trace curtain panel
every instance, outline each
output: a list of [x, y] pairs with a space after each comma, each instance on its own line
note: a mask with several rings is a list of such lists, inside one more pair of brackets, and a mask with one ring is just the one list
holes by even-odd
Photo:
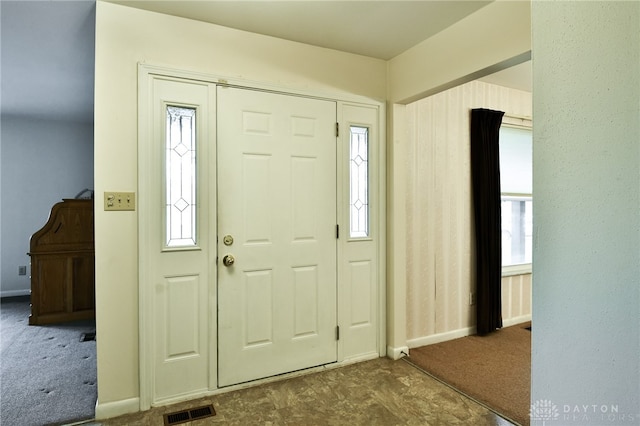
[[476, 302], [477, 334], [484, 335], [502, 327], [501, 286], [501, 203], [499, 153], [499, 132], [504, 112], [485, 109], [471, 109], [470, 145], [472, 186], [474, 209], [476, 260]]

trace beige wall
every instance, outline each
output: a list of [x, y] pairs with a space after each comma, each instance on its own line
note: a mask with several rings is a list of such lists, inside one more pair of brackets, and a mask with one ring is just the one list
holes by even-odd
[[102, 193], [107, 190], [136, 191], [138, 178], [137, 139], [137, 66], [139, 62], [269, 84], [282, 89], [306, 91], [336, 97], [349, 94], [384, 100], [386, 85], [386, 62], [378, 60], [239, 31], [199, 22], [144, 11], [98, 1], [96, 24], [96, 77], [95, 98], [96, 284], [98, 347], [98, 413], [113, 412], [99, 409], [110, 404], [122, 404], [114, 411], [128, 411], [134, 408], [139, 395], [138, 294], [138, 220], [137, 212], [103, 212]]
[[532, 274], [508, 276], [502, 278], [502, 303], [503, 321], [505, 327], [531, 318], [532, 310]]
[[[407, 337], [410, 347], [439, 335], [445, 339], [452, 334], [468, 332], [475, 324], [475, 306], [469, 306], [469, 293], [475, 290], [475, 258], [469, 138], [470, 108], [486, 108], [504, 111], [508, 114], [531, 117], [532, 111], [532, 97], [530, 93], [481, 82], [474, 81], [407, 105], [406, 110], [408, 139], [406, 161], [406, 227]], [[503, 318], [506, 322], [518, 316], [530, 314], [530, 286], [522, 286], [519, 281], [510, 277], [503, 279]]]
[[387, 262], [387, 327], [388, 353], [398, 354], [407, 347], [407, 263], [405, 239], [407, 235], [405, 222], [407, 217], [404, 191], [409, 176], [406, 169], [407, 153], [409, 142], [405, 104], [471, 81], [507, 67], [527, 61], [531, 55], [531, 42], [530, 1], [497, 0], [431, 38], [406, 51], [388, 62], [387, 99], [388, 103], [387, 198], [387, 229], [388, 233], [387, 248], [389, 255]]

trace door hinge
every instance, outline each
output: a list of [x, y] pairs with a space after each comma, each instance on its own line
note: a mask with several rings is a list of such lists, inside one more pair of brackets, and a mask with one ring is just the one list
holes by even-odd
[[340, 338], [340, 331], [339, 326], [336, 326], [336, 340], [339, 340]]
[[336, 122], [336, 137], [339, 137], [339, 124], [340, 123]]
[[339, 226], [337, 223], [336, 228], [336, 238], [339, 239]]

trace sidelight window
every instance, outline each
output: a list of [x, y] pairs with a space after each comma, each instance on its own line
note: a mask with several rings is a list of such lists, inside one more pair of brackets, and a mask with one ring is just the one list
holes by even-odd
[[165, 202], [166, 213], [165, 217], [166, 231], [165, 239], [166, 247], [191, 247], [196, 245], [196, 154], [196, 109], [187, 107], [167, 106], [166, 111], [165, 173]]
[[369, 130], [367, 127], [355, 126], [350, 126], [350, 238], [361, 238], [369, 236], [369, 183], [368, 179], [369, 169]]

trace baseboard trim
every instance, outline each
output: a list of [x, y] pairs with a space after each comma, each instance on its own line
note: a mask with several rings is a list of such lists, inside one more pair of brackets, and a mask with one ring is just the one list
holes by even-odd
[[31, 292], [28, 288], [24, 290], [14, 290], [0, 291], [0, 298], [16, 297], [21, 296], [29, 296]]
[[98, 420], [116, 417], [127, 414], [135, 413], [140, 411], [140, 399], [138, 397], [118, 401], [103, 403], [97, 402], [95, 410], [95, 419]]
[[526, 322], [531, 321], [533, 315], [530, 314], [503, 320], [503, 327], [507, 327], [519, 324]]
[[474, 325], [473, 327], [469, 327], [451, 331], [409, 340], [407, 343], [409, 348], [413, 348], [430, 345], [471, 335], [476, 334], [476, 328]]
[[[409, 348], [415, 348], [443, 342], [476, 334], [476, 326], [456, 330], [418, 338], [409, 340], [407, 343]], [[531, 314], [525, 315], [503, 320], [503, 327], [507, 327], [531, 321]]]
[[394, 360], [397, 360], [409, 354], [409, 348], [408, 346], [404, 346], [395, 348], [390, 346], [387, 346], [387, 357]]

